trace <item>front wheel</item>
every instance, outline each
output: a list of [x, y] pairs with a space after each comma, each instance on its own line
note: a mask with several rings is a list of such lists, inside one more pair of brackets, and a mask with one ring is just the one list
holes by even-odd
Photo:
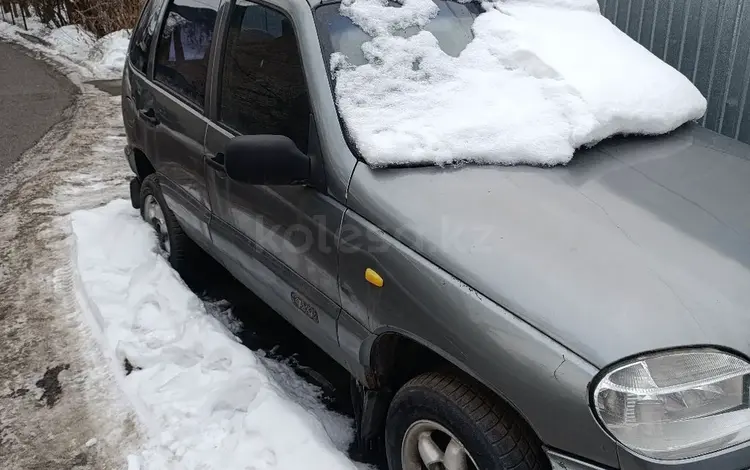
[[162, 194], [157, 174], [151, 174], [146, 177], [141, 184], [140, 199], [140, 209], [142, 218], [153, 227], [157, 235], [158, 247], [160, 252], [183, 278], [190, 277], [194, 269], [195, 257], [198, 251], [197, 247], [191, 239], [184, 233], [175, 216], [168, 207]]
[[455, 375], [439, 373], [426, 373], [407, 382], [396, 394], [389, 408], [386, 424], [386, 451], [390, 470], [546, 470], [551, 467], [538, 440], [522, 419], [510, 406], [496, 399], [483, 389], [467, 380]]

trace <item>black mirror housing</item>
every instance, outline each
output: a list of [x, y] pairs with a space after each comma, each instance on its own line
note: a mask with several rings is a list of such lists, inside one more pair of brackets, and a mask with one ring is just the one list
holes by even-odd
[[228, 142], [225, 151], [225, 165], [227, 176], [236, 181], [256, 185], [295, 185], [304, 184], [310, 179], [310, 158], [296, 147], [293, 141], [289, 137], [278, 135], [246, 135], [235, 137]]

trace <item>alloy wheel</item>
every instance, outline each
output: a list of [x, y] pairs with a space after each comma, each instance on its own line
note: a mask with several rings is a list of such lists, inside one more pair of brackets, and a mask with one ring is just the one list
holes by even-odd
[[402, 441], [401, 454], [402, 470], [479, 470], [476, 462], [459, 440], [443, 426], [431, 420], [420, 420], [413, 423], [407, 430]]
[[152, 225], [155, 230], [156, 231], [160, 250], [165, 258], [169, 258], [171, 251], [167, 222], [163, 211], [160, 205], [156, 199], [152, 194], [148, 194], [145, 199], [143, 211], [145, 220]]

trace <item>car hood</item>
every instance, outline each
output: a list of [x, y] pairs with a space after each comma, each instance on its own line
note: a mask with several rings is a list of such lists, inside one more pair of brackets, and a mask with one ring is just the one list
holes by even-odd
[[445, 270], [600, 368], [628, 356], [665, 348], [692, 345], [718, 345], [750, 355], [750, 147], [691, 124], [665, 137], [613, 139], [578, 153], [569, 166], [552, 168], [483, 166], [373, 169], [359, 163], [350, 184], [348, 207]]

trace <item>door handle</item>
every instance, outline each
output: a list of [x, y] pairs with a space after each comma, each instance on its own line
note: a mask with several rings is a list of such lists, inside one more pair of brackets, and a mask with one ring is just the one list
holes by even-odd
[[214, 156], [208, 155], [204, 155], [204, 160], [207, 165], [222, 174], [226, 174], [226, 169], [224, 163], [224, 153], [218, 153]]
[[151, 125], [155, 126], [159, 124], [159, 121], [157, 117], [153, 108], [149, 108], [147, 109], [139, 109], [138, 113], [141, 119], [142, 119]]

